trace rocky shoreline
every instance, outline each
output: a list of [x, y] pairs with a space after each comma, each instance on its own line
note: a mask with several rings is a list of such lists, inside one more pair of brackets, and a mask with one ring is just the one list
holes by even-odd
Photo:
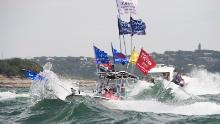
[[[28, 79], [24, 79], [17, 77], [15, 77], [9, 78], [2, 75], [0, 75], [0, 88], [29, 88], [31, 85], [32, 81]], [[90, 80], [73, 80], [79, 83], [81, 87], [82, 86], [90, 86], [95, 85], [96, 81]]]
[[31, 80], [19, 78], [20, 77], [15, 77], [9, 78], [2, 75], [0, 75], [0, 87], [3, 88], [27, 88], [31, 86]]

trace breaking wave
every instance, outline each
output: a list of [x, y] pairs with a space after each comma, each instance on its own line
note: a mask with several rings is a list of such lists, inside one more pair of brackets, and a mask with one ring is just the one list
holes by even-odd
[[[190, 76], [183, 76], [184, 80], [189, 84], [186, 87], [182, 88], [173, 83], [167, 82], [169, 81], [159, 80], [154, 84], [144, 81], [138, 81], [138, 83], [130, 87], [128, 95], [129, 100], [124, 100], [118, 101], [110, 100], [101, 102], [102, 105], [111, 109], [115, 109], [132, 111], [143, 112], [164, 113], [168, 113], [184, 115], [205, 115], [220, 114], [220, 105], [217, 103], [220, 102], [220, 98], [214, 100], [206, 97], [206, 95], [216, 95], [220, 93], [220, 75], [217, 73], [211, 73], [205, 70], [195, 70], [190, 73]], [[34, 81], [31, 88], [31, 96], [39, 100], [46, 99], [58, 99], [65, 100], [66, 96], [71, 93], [70, 87], [74, 87], [77, 88], [77, 83], [70, 80], [60, 80], [56, 74], [49, 69], [45, 69], [40, 74], [47, 78], [43, 80], [39, 81]], [[87, 99], [92, 99], [88, 97]]]
[[8, 91], [4, 91], [6, 92], [0, 92], [0, 100], [5, 100], [14, 99], [20, 97], [29, 97], [31, 96], [27, 93], [19, 93]]
[[220, 104], [219, 106], [220, 99], [218, 94], [220, 93], [220, 74], [216, 73], [211, 73], [205, 70], [193, 70], [190, 74], [190, 76], [183, 76], [184, 80], [188, 83], [186, 87], [182, 88], [173, 83], [168, 82], [163, 80], [155, 85], [149, 83], [145, 81], [139, 81], [133, 89], [135, 91], [129, 92], [133, 99], [121, 101], [111, 101], [113, 100], [103, 102], [104, 105], [112, 109], [127, 110], [132, 111], [145, 112], [164, 113], [168, 113], [184, 115], [205, 115], [220, 114]]
[[196, 69], [192, 71], [190, 75], [191, 75], [191, 79], [190, 77], [184, 77], [184, 78], [188, 83], [188, 85], [185, 90], [195, 95], [199, 95], [212, 94], [219, 94], [220, 92], [220, 74], [218, 73], [211, 73], [206, 70], [202, 69]]
[[186, 104], [182, 105], [174, 104], [168, 104], [164, 103], [154, 100], [147, 100], [141, 101], [143, 100], [135, 101], [137, 100], [119, 101], [115, 101], [111, 100], [113, 101], [107, 101], [103, 103], [106, 107], [107, 106], [112, 109], [126, 110], [133, 111], [144, 112], [163, 113], [168, 113], [186, 115], [207, 115], [216, 114], [220, 114], [220, 105], [216, 104], [218, 103], [206, 102], [196, 102], [192, 104]]
[[71, 88], [78, 89], [77, 82], [70, 80], [63, 80], [59, 79], [59, 77], [53, 72], [49, 70], [52, 68], [52, 64], [50, 63], [46, 63], [48, 64], [45, 64], [43, 72], [41, 72], [38, 74], [42, 76], [43, 77], [45, 77], [41, 80], [35, 80], [33, 81], [30, 89], [30, 93], [34, 101], [40, 101], [44, 99], [54, 99], [58, 98], [62, 100], [65, 100], [66, 97], [72, 93], [71, 90]]

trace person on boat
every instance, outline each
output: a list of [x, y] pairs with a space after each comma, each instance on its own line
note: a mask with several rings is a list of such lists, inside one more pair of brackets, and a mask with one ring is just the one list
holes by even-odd
[[72, 94], [70, 95], [75, 95], [75, 92], [76, 90], [72, 88], [71, 89]]
[[111, 98], [112, 94], [110, 91], [110, 89], [105, 88], [104, 91], [103, 96], [107, 98]]
[[169, 72], [165, 72], [164, 74], [163, 72], [163, 78], [169, 81]]
[[108, 90], [105, 88], [101, 91], [101, 95], [104, 96], [107, 94]]
[[106, 88], [102, 91], [104, 91], [102, 95], [103, 97], [108, 98], [113, 100], [117, 100], [120, 98], [116, 96], [115, 95], [115, 94], [112, 88], [108, 88], [110, 89]]
[[177, 70], [174, 70], [173, 79], [171, 82], [173, 82], [178, 85], [182, 87], [184, 86], [184, 80], [181, 75], [181, 73], [176, 71]]
[[155, 84], [155, 81], [153, 77], [148, 76], [146, 79], [147, 79], [147, 83], [148, 82]]

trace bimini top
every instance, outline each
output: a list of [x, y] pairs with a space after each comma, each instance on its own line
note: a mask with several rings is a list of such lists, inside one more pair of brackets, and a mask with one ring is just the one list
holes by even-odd
[[137, 76], [125, 71], [117, 71], [115, 72], [98, 72], [97, 74], [101, 77], [103, 77], [109, 79], [120, 79], [124, 78], [125, 79], [129, 78], [134, 79], [138, 79], [138, 77]]

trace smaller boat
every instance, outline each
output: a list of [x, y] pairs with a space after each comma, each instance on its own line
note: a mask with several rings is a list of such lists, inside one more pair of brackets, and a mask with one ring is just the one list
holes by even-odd
[[155, 79], [161, 78], [170, 82], [172, 82], [182, 87], [186, 86], [186, 83], [182, 77], [180, 72], [177, 72], [175, 68], [174, 67], [170, 65], [171, 66], [167, 66], [163, 64], [157, 64], [157, 66], [151, 69], [148, 73], [147, 78], [146, 76], [147, 80], [148, 81], [154, 83]]

